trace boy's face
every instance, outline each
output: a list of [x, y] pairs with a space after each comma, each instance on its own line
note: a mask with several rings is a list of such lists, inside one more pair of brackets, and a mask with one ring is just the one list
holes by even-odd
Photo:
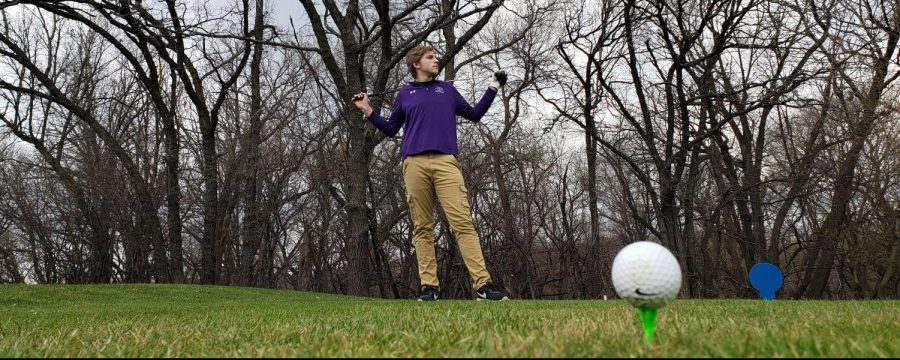
[[433, 78], [437, 76], [439, 72], [439, 63], [440, 59], [437, 57], [433, 51], [430, 51], [425, 53], [419, 61], [413, 65], [417, 70], [422, 72]]

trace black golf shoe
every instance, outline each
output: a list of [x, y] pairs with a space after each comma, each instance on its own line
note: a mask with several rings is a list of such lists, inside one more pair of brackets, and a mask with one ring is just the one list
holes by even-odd
[[434, 301], [438, 300], [438, 289], [431, 286], [424, 286], [419, 297], [416, 299], [419, 301]]
[[509, 300], [497, 287], [490, 283], [489, 283], [479, 288], [476, 292], [477, 297], [476, 300], [479, 301], [487, 300], [494, 301]]

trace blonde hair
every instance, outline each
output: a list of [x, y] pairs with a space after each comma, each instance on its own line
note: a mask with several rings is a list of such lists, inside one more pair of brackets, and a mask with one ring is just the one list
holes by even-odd
[[416, 76], [416, 70], [413, 64], [419, 62], [424, 55], [429, 52], [434, 52], [434, 50], [431, 46], [421, 45], [415, 47], [408, 52], [405, 57], [405, 60], [411, 75], [414, 79]]

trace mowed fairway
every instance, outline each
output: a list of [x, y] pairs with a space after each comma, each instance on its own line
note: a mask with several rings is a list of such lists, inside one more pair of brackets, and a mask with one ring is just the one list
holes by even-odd
[[900, 302], [896, 301], [679, 300], [661, 309], [655, 342], [645, 342], [635, 309], [621, 301], [524, 301], [488, 302], [442, 300], [435, 303], [422, 303], [409, 300], [377, 300], [313, 293], [234, 287], [179, 285], [66, 285], [46, 286], [0, 285], [0, 357], [502, 357], [900, 357]]

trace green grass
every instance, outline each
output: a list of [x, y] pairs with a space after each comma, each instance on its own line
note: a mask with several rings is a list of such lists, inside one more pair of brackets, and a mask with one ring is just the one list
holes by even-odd
[[46, 286], [0, 285], [0, 356], [7, 357], [865, 357], [900, 357], [900, 301], [817, 301], [679, 300], [660, 310], [656, 339], [651, 343], [644, 341], [636, 310], [621, 301], [508, 301], [504, 302], [448, 301], [420, 303], [409, 300], [376, 300], [324, 294], [232, 287], [177, 285], [68, 285]]

